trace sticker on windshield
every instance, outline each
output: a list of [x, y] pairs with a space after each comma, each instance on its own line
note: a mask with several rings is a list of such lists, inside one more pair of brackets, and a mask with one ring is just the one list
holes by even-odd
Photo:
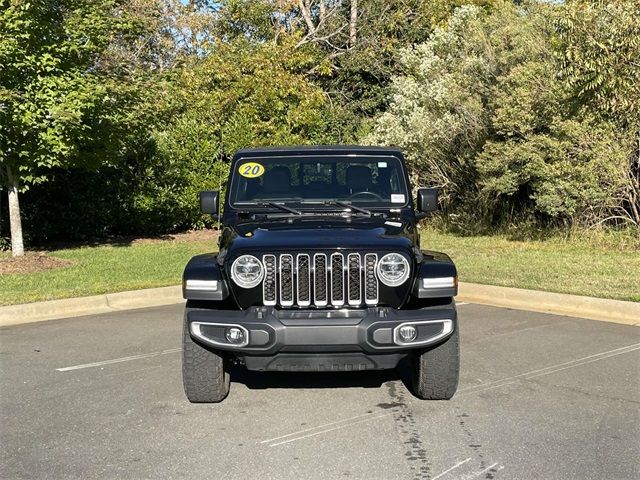
[[244, 163], [239, 166], [238, 170], [241, 176], [248, 178], [256, 178], [262, 176], [265, 170], [263, 165], [255, 162]]
[[387, 162], [378, 162], [378, 168], [387, 168]]
[[391, 202], [394, 203], [404, 203], [405, 201], [405, 195], [403, 194], [391, 194]]

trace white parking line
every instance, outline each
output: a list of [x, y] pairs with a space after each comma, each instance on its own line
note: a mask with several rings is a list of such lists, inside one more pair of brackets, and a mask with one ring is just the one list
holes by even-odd
[[467, 305], [470, 303], [468, 302], [456, 302], [457, 307], [458, 306], [463, 305]]
[[533, 378], [554, 373], [560, 371], [579, 366], [591, 363], [608, 358], [632, 352], [640, 349], [640, 343], [631, 345], [595, 354], [570, 361], [545, 367], [495, 381], [467, 387], [458, 390], [458, 394], [477, 393], [509, 385], [515, 383], [520, 379], [524, 379]]
[[144, 354], [130, 356], [96, 362], [65, 367], [55, 369], [58, 371], [63, 372], [96, 367], [118, 363], [142, 359], [168, 354], [180, 352], [182, 348], [176, 348]]
[[372, 412], [368, 413], [359, 415], [341, 420], [336, 421], [313, 427], [308, 428], [291, 433], [277, 437], [261, 441], [261, 444], [267, 443], [271, 443], [281, 439], [301, 434], [307, 432], [324, 428], [330, 426], [359, 419], [365, 417], [369, 417], [379, 412]]
[[581, 366], [608, 358], [628, 353], [635, 351], [640, 350], [640, 346], [633, 348], [627, 350], [615, 353], [612, 353], [608, 355], [581, 362], [576, 364], [558, 368], [533, 375], [530, 375], [526, 377], [528, 379], [537, 377], [547, 375], [578, 366]]
[[471, 456], [446, 470], [442, 472], [436, 476], [432, 478], [432, 480], [436, 480], [441, 477], [455, 469], [471, 460]]
[[292, 438], [279, 442], [270, 444], [269, 446], [273, 447], [281, 445], [308, 438], [333, 431], [353, 426], [357, 424], [386, 417], [392, 415], [397, 412], [391, 411], [382, 415], [372, 416], [340, 425], [330, 428], [318, 431], [301, 436]]

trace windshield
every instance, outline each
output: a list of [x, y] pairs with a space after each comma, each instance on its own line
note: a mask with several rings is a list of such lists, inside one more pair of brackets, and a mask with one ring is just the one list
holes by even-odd
[[306, 205], [325, 205], [337, 200], [343, 202], [375, 207], [400, 207], [407, 204], [408, 198], [406, 182], [402, 163], [396, 157], [358, 155], [354, 156], [299, 156], [240, 159], [235, 165], [231, 180], [230, 201], [233, 206], [262, 205], [266, 202]]

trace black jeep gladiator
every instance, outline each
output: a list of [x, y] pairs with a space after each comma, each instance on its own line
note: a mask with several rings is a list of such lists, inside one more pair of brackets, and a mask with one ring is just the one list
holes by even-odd
[[[421, 250], [417, 222], [437, 207], [437, 190], [419, 189], [415, 209], [402, 151], [392, 148], [349, 146], [316, 146], [248, 149], [238, 151], [232, 161], [221, 221], [223, 227], [219, 241], [219, 253], [193, 256], [183, 274], [183, 295], [187, 299], [183, 335], [183, 384], [190, 402], [219, 402], [229, 394], [231, 364], [239, 363], [254, 371], [330, 372], [393, 369], [406, 356], [411, 360], [414, 394], [423, 399], [450, 399], [457, 389], [459, 370], [459, 337], [454, 297], [457, 293], [457, 271], [451, 259], [443, 253]], [[219, 192], [207, 190], [200, 195], [201, 211], [219, 216]]]

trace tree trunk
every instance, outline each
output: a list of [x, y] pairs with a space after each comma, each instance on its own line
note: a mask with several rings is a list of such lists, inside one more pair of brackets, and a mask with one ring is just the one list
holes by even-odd
[[24, 247], [20, 211], [18, 193], [18, 180], [14, 177], [10, 166], [6, 166], [8, 190], [8, 202], [10, 221], [12, 252], [13, 257], [24, 256]]
[[312, 19], [311, 10], [311, 6], [303, 0], [299, 0], [299, 7], [304, 20], [307, 25], [308, 31], [312, 35], [316, 29]]
[[636, 225], [640, 227], [640, 130], [636, 134], [636, 147], [631, 164], [630, 172], [631, 182], [631, 194], [630, 203]]
[[351, 0], [350, 9], [349, 34], [349, 45], [352, 49], [354, 47], [357, 39], [357, 0]]

